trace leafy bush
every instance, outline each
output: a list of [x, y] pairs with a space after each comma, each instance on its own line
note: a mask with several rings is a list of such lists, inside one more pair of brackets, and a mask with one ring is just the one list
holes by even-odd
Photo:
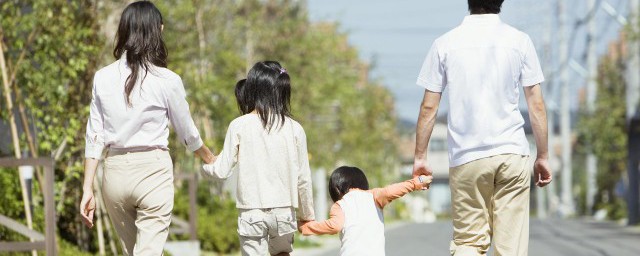
[[[214, 251], [220, 253], [229, 253], [239, 250], [239, 240], [237, 234], [237, 210], [235, 206], [235, 201], [227, 195], [223, 197], [211, 193], [209, 181], [201, 181], [198, 186], [197, 195], [198, 212], [197, 233], [198, 238], [201, 244], [201, 249], [207, 251]], [[185, 183], [176, 190], [175, 199], [174, 214], [187, 220], [189, 207], [188, 188]], [[179, 238], [181, 237], [173, 236]]]

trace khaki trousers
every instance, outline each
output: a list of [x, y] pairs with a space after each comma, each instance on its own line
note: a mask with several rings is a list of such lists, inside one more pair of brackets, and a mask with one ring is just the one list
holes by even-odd
[[159, 150], [140, 152], [110, 152], [104, 162], [104, 173], [102, 182], [103, 196], [106, 208], [120, 240], [124, 255], [162, 255], [168, 233], [173, 205], [174, 192], [173, 181], [173, 167], [168, 151]]
[[505, 154], [476, 160], [457, 167], [449, 168], [452, 204], [452, 212], [454, 232], [450, 250], [452, 255], [458, 256], [479, 255], [486, 255], [493, 239], [495, 255], [516, 256], [526, 256], [528, 252], [529, 226], [529, 195], [531, 174], [527, 163], [528, 156]]

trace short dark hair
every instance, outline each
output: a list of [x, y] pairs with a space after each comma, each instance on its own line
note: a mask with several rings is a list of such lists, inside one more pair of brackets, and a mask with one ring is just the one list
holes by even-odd
[[357, 167], [341, 166], [333, 171], [330, 177], [329, 182], [329, 192], [331, 197], [334, 202], [336, 202], [342, 198], [350, 189], [354, 188], [364, 190], [369, 190], [369, 185], [367, 179], [363, 171]]
[[285, 117], [290, 117], [290, 99], [291, 89], [290, 78], [286, 70], [276, 61], [263, 61], [255, 64], [248, 73], [245, 88], [246, 101], [249, 111], [255, 110], [259, 116], [265, 129], [269, 130], [275, 125], [285, 123]]
[[468, 4], [469, 10], [472, 14], [496, 14], [500, 13], [501, 7], [502, 3], [503, 5], [504, 0], [468, 0]]
[[238, 107], [242, 115], [247, 114], [251, 112], [249, 108], [247, 100], [247, 96], [245, 92], [245, 85], [246, 79], [241, 79], [236, 83], [235, 88], [235, 94]]

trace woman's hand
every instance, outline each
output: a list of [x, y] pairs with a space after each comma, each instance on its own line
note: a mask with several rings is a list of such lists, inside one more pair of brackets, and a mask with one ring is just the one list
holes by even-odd
[[93, 226], [93, 218], [96, 207], [96, 205], [93, 191], [91, 190], [85, 190], [83, 193], [82, 199], [80, 205], [80, 212], [82, 219], [82, 221], [87, 227], [92, 228]]
[[98, 159], [92, 158], [85, 158], [85, 175], [83, 185], [83, 194], [79, 209], [82, 218], [82, 222], [90, 228], [93, 226], [93, 216], [96, 208], [94, 195], [93, 190], [93, 182], [95, 174], [99, 161]]
[[210, 164], [214, 162], [216, 158], [216, 156], [204, 145], [203, 145], [193, 153], [197, 154], [206, 164]]

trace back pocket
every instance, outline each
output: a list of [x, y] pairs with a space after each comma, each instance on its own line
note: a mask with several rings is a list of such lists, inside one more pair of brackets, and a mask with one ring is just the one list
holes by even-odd
[[264, 237], [266, 233], [266, 225], [264, 222], [262, 217], [252, 216], [243, 216], [238, 218], [238, 231], [237, 229], [239, 235], [245, 237]]
[[296, 221], [294, 217], [290, 215], [276, 215], [276, 219], [278, 231], [278, 235], [281, 236], [287, 234], [292, 233], [296, 231], [297, 227]]

